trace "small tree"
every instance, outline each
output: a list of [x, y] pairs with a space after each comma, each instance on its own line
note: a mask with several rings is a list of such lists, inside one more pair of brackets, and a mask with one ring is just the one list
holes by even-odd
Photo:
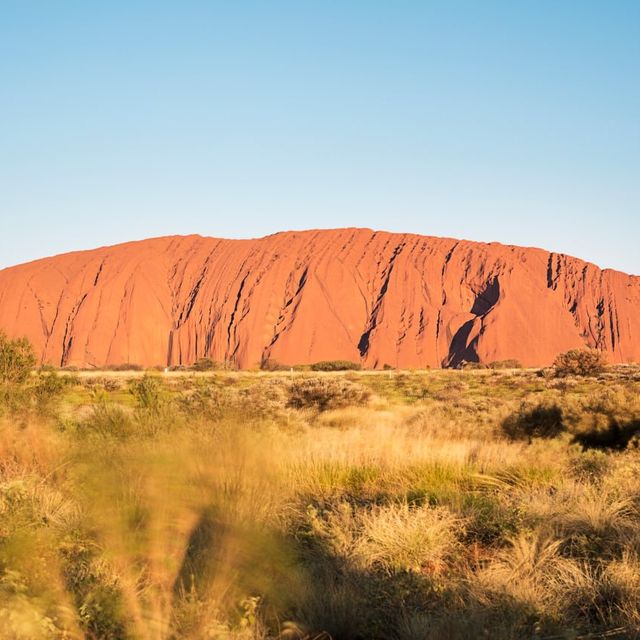
[[585, 376], [596, 375], [600, 373], [605, 369], [606, 363], [605, 355], [600, 351], [593, 349], [573, 349], [557, 356], [554, 366], [556, 376], [561, 377], [569, 375]]
[[36, 357], [32, 346], [27, 338], [20, 338], [12, 340], [7, 337], [5, 333], [0, 331], [0, 383], [21, 383], [25, 381], [36, 364]]

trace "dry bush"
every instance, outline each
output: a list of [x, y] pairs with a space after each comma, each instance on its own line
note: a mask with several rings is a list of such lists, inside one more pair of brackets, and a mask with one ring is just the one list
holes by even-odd
[[187, 419], [222, 421], [226, 419], [247, 420], [252, 422], [270, 420], [285, 420], [286, 391], [282, 383], [275, 380], [262, 380], [247, 387], [239, 388], [217, 381], [206, 381], [198, 383], [193, 390], [180, 396], [177, 403]]
[[314, 409], [318, 411], [323, 411], [350, 406], [358, 406], [365, 405], [372, 395], [369, 389], [361, 385], [342, 378], [325, 377], [327, 378], [302, 378], [291, 383], [288, 390], [288, 406], [298, 409]]
[[237, 402], [237, 391], [230, 387], [218, 384], [214, 382], [199, 382], [194, 388], [182, 393], [178, 400], [179, 406], [186, 416], [192, 419], [217, 421], [222, 418], [227, 410]]
[[469, 371], [484, 370], [489, 368], [489, 364], [482, 363], [475, 361], [466, 361], [462, 360], [457, 368]]
[[121, 363], [109, 365], [104, 368], [109, 371], [120, 372], [135, 372], [144, 370], [144, 366], [134, 363]]
[[327, 361], [322, 361], [314, 363], [309, 367], [313, 371], [331, 372], [336, 371], [361, 370], [361, 364], [355, 362], [344, 360], [331, 360]]
[[579, 480], [594, 483], [599, 483], [611, 469], [611, 463], [610, 456], [601, 451], [595, 450], [583, 450], [569, 456], [568, 461], [568, 470], [569, 475]]
[[285, 407], [287, 400], [287, 395], [282, 383], [276, 380], [265, 380], [238, 391], [240, 406], [248, 416], [258, 418], [276, 418], [281, 414]]
[[237, 370], [237, 366], [234, 362], [226, 360], [224, 361], [216, 361], [210, 358], [200, 358], [190, 365], [183, 367], [183, 369], [200, 372], [207, 371], [232, 371]]
[[557, 356], [554, 362], [554, 369], [556, 377], [563, 377], [572, 375], [581, 376], [593, 376], [602, 373], [605, 369], [607, 363], [605, 354], [600, 351], [593, 349], [573, 349], [561, 354]]
[[124, 387], [125, 383], [121, 378], [108, 376], [90, 376], [81, 378], [81, 382], [82, 386], [90, 390], [96, 390], [101, 389], [107, 392], [113, 392], [121, 390]]
[[274, 359], [266, 358], [261, 361], [260, 365], [260, 369], [263, 371], [275, 372], [282, 371], [287, 371], [291, 368], [288, 364], [281, 363]]
[[493, 361], [488, 364], [489, 369], [521, 369], [523, 366], [519, 360], [515, 359], [504, 359], [506, 360]]
[[563, 510], [552, 518], [553, 525], [565, 535], [572, 554], [582, 557], [589, 555], [599, 558], [615, 557], [631, 542], [640, 522], [640, 514], [631, 496], [620, 496], [618, 492], [608, 491], [600, 485], [599, 487], [581, 487], [571, 495]]

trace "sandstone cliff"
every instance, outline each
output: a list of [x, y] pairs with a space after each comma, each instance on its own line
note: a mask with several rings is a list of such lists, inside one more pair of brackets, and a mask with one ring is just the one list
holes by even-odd
[[610, 362], [640, 361], [640, 278], [600, 268], [574, 258], [537, 249], [356, 229], [280, 233], [257, 240], [225, 240], [195, 236], [159, 238], [47, 258], [0, 271], [0, 327], [12, 336], [27, 335], [44, 363], [97, 367], [125, 362], [146, 365], [189, 363], [201, 357], [234, 361], [241, 367], [256, 367], [265, 358], [292, 365], [331, 359], [361, 361], [364, 366], [435, 367], [457, 365], [461, 360], [487, 362], [514, 357], [526, 365], [548, 365], [560, 351], [587, 345], [608, 352]]

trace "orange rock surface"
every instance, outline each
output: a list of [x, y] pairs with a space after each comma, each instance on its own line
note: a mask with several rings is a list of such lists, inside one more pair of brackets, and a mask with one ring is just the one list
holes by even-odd
[[256, 367], [266, 358], [285, 364], [303, 364], [332, 359], [359, 361], [366, 367], [434, 367], [458, 365], [462, 360], [486, 362], [514, 358], [530, 366], [549, 365], [558, 353], [574, 347], [592, 346], [607, 352], [610, 362], [640, 362], [640, 277], [602, 269], [575, 258], [536, 249], [358, 229], [283, 232], [256, 240], [228, 240], [191, 236], [165, 237], [51, 257], [0, 271], [0, 327], [12, 336], [27, 335], [44, 362], [60, 366], [101, 367], [114, 364], [167, 365], [191, 363], [201, 357], [233, 361], [242, 368]]

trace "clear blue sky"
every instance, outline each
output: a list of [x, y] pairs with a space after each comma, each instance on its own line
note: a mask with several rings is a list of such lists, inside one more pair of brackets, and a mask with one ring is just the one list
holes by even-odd
[[640, 274], [640, 0], [439, 0], [195, 1], [0, 0], [0, 267], [74, 249], [173, 233], [252, 238], [285, 229], [359, 226], [543, 247], [583, 257], [600, 265]]

